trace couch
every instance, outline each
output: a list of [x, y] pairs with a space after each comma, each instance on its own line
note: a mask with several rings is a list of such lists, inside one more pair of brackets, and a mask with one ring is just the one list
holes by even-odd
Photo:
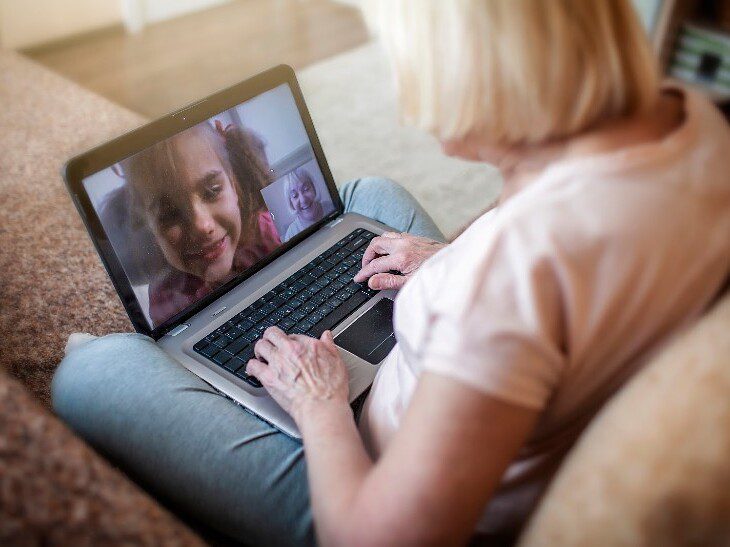
[[[198, 545], [216, 541], [192, 521], [154, 498], [78, 438], [51, 414], [49, 383], [69, 333], [79, 331], [99, 334], [132, 329], [58, 175], [64, 161], [82, 150], [142, 123], [141, 117], [91, 93], [11, 52], [0, 51], [0, 193], [3, 205], [0, 226], [0, 412], [0, 545], [96, 545], [101, 544]], [[521, 545], [633, 545], [730, 543], [730, 295], [724, 297], [698, 322], [686, 330], [609, 402], [577, 443], [521, 537]], [[398, 127], [386, 66], [375, 45], [368, 45], [305, 70], [299, 77], [337, 182], [368, 174], [387, 175], [405, 184], [421, 200], [447, 234], [452, 234], [495, 201], [501, 183], [495, 169], [441, 157], [436, 141], [414, 130]]]

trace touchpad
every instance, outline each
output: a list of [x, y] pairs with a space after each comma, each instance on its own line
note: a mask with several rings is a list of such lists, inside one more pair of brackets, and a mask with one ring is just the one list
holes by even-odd
[[392, 322], [393, 310], [393, 301], [387, 298], [383, 298], [334, 339], [337, 345], [372, 364], [377, 364], [384, 359], [396, 343]]

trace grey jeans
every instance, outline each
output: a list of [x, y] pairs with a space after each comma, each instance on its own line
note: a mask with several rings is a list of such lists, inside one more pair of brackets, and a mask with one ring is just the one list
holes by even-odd
[[[55, 411], [77, 433], [151, 492], [177, 511], [241, 543], [256, 545], [309, 545], [315, 542], [304, 456], [302, 445], [281, 433], [220, 394], [168, 356], [149, 338], [139, 334], [113, 334], [86, 343], [72, 350], [61, 363], [53, 379], [52, 398]], [[384, 179], [368, 178], [347, 183], [340, 192], [346, 209], [375, 219], [396, 229], [443, 241], [443, 236], [431, 219], [410, 194], [394, 182]]]

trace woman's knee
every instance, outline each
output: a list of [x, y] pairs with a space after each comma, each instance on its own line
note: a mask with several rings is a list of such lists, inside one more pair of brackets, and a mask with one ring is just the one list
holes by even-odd
[[357, 213], [376, 220], [400, 232], [406, 232], [444, 242], [444, 237], [434, 222], [415, 198], [402, 186], [391, 179], [374, 177], [368, 177], [349, 182], [342, 187], [341, 196], [347, 212]]
[[150, 338], [137, 334], [121, 333], [106, 336], [86, 342], [70, 350], [59, 365], [54, 375], [51, 386], [51, 396], [54, 409], [59, 416], [72, 423], [79, 415], [88, 412], [91, 405], [98, 404], [103, 405], [105, 391], [114, 386], [118, 386], [127, 378], [136, 376], [139, 371], [130, 369], [138, 368], [140, 361], [134, 357], [159, 349]]
[[379, 177], [366, 177], [352, 180], [344, 184], [340, 192], [347, 211], [350, 211], [354, 206], [361, 210], [364, 207], [370, 207], [384, 200], [395, 198], [399, 201], [404, 198], [409, 199], [413, 199], [411, 195], [398, 183], [391, 179]]

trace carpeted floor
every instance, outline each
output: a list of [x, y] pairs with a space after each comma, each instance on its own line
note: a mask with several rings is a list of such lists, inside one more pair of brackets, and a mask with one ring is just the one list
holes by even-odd
[[[64, 162], [74, 154], [143, 123], [144, 119], [91, 93], [12, 53], [0, 51], [0, 193], [3, 202], [0, 220], [0, 335], [3, 341], [0, 364], [18, 378], [45, 404], [49, 404], [50, 378], [61, 357], [66, 338], [71, 332], [84, 331], [99, 334], [131, 330], [130, 323], [73, 207], [59, 175]], [[389, 73], [376, 45], [368, 45], [306, 69], [299, 76], [323, 145], [337, 182], [364, 175], [384, 175], [400, 181], [418, 197], [447, 234], [451, 234], [495, 200], [500, 186], [498, 174], [490, 167], [444, 158], [434, 140], [412, 129], [398, 127]]]

